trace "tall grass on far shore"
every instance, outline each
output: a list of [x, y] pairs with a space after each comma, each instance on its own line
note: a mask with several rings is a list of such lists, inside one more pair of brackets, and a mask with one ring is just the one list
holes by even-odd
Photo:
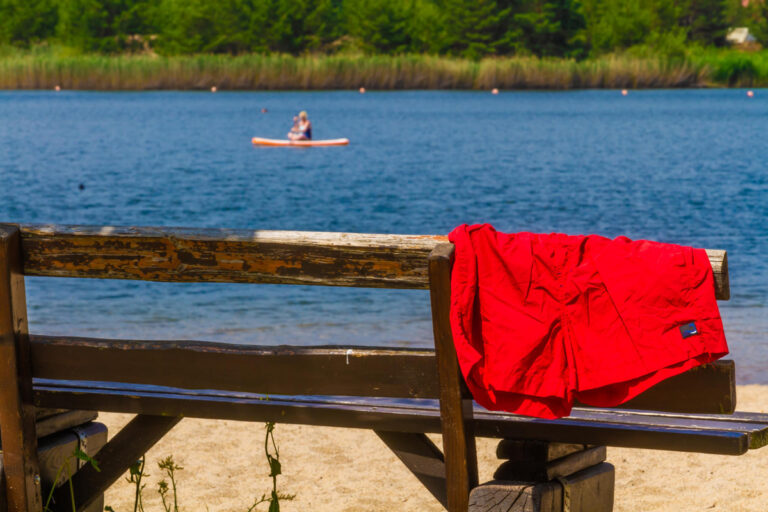
[[691, 58], [705, 73], [711, 82], [718, 85], [733, 87], [747, 87], [751, 86], [762, 87], [768, 86], [768, 50], [750, 53], [722, 50], [712, 50], [694, 54]]
[[409, 89], [565, 89], [588, 88], [666, 88], [679, 87], [768, 85], [768, 51], [748, 54], [731, 51], [708, 51], [685, 58], [637, 57], [626, 55], [610, 55], [581, 61], [530, 57], [507, 57], [489, 58], [478, 61], [445, 57], [414, 55], [392, 56], [312, 56], [296, 57], [284, 55], [206, 55], [161, 57], [149, 55], [71, 55], [10, 53], [0, 57], [0, 89], [49, 89], [58, 85], [65, 89], [120, 90], [207, 89], [214, 86], [221, 90], [314, 90], [367, 88], [388, 90]]

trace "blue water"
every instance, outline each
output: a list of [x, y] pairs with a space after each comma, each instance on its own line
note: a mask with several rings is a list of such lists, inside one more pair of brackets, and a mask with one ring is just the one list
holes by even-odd
[[[220, 93], [150, 92], [144, 93], [0, 92], [0, 220], [17, 222], [181, 226], [399, 233], [446, 233], [458, 223], [491, 222], [501, 231], [588, 233], [639, 238], [728, 250], [733, 299], [720, 305], [741, 382], [768, 382], [768, 209], [765, 135], [768, 131], [768, 91], [758, 91], [752, 100], [742, 90], [698, 90], [694, 91], [633, 91], [625, 98], [615, 91], [509, 93], [439, 92], [353, 93]], [[180, 284], [27, 278], [31, 331], [41, 333], [164, 339], [197, 339], [267, 344], [384, 344], [429, 346], [431, 330], [427, 292], [215, 284]], [[308, 109], [316, 138], [351, 137], [352, 145], [340, 148], [254, 148], [250, 136], [283, 137], [294, 113]]]

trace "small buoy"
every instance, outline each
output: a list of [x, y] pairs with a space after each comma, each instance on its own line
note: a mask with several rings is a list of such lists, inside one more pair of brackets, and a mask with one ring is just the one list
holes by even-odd
[[211, 88], [211, 92], [213, 93], [217, 92], [217, 88], [216, 86], [212, 86]]
[[268, 112], [267, 108], [262, 108], [261, 111], [261, 113], [266, 113]]
[[60, 85], [56, 85], [54, 88], [55, 91], [58, 92], [62, 89], [61, 88]]
[[359, 89], [359, 93], [362, 94], [364, 94], [366, 91], [365, 87], [360, 87]]
[[623, 96], [627, 96], [628, 95], [628, 91], [627, 89], [623, 89], [622, 88], [621, 93]]
[[80, 183], [78, 187], [80, 191], [85, 190], [85, 185], [82, 183]]
[[747, 91], [747, 96], [751, 98], [754, 97], [754, 92], [752, 90], [748, 90], [750, 91]]
[[496, 88], [493, 88], [491, 91], [492, 94], [497, 95], [499, 92], [500, 91]]

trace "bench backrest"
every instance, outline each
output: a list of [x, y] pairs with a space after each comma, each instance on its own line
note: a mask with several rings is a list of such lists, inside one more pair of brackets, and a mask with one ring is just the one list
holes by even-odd
[[[450, 261], [451, 246], [443, 236], [434, 236], [239, 230], [20, 225], [22, 274], [40, 276], [183, 282], [271, 283], [382, 288], [429, 289], [429, 256], [439, 246]], [[200, 389], [221, 389], [270, 394], [301, 394], [436, 398], [440, 395], [433, 350], [357, 347], [263, 347], [187, 341], [100, 340], [58, 336], [32, 336], [31, 341], [33, 377], [69, 380], [112, 381]], [[708, 251], [715, 273], [719, 299], [729, 295], [726, 251]], [[661, 393], [642, 398], [641, 405], [662, 410], [691, 407], [689, 397], [665, 407], [675, 394]], [[674, 387], [679, 389], [689, 381], [693, 389], [727, 372], [721, 366], [685, 376]], [[168, 372], [167, 361], [175, 361], [173, 373]], [[348, 364], [351, 359], [365, 364]], [[717, 411], [723, 410], [722, 398]]]
[[[382, 288], [429, 289], [429, 256], [435, 248], [448, 242], [444, 236], [399, 235], [243, 230], [20, 225], [23, 275], [181, 282], [271, 283]], [[34, 377], [64, 379], [107, 380], [203, 389], [223, 389], [274, 394], [340, 394], [370, 396], [437, 398], [439, 389], [433, 352], [428, 350], [376, 349], [356, 347], [350, 352], [347, 347], [258, 347], [185, 341], [93, 340], [62, 337], [32, 337]], [[708, 251], [715, 273], [718, 298], [725, 299], [729, 294], [726, 251]], [[159, 355], [168, 355], [178, 362], [171, 375]], [[347, 365], [349, 358], [366, 361], [365, 365]], [[450, 244], [443, 247], [450, 259]], [[392, 368], [399, 368], [398, 376], [392, 375]]]

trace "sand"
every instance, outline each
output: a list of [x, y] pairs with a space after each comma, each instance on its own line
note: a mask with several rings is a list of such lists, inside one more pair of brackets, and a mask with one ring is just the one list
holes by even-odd
[[[440, 511], [444, 510], [372, 432], [364, 430], [278, 425], [275, 432], [284, 473], [278, 480], [281, 492], [296, 493], [295, 500], [282, 503], [282, 511], [344, 512], [361, 511]], [[768, 511], [768, 447], [738, 457], [613, 448], [608, 448], [608, 459], [616, 468], [615, 511]], [[170, 454], [185, 469], [178, 474], [180, 508], [185, 511], [247, 511], [254, 499], [271, 490], [267, 463], [263, 453], [264, 427], [261, 423], [185, 419], [147, 454], [148, 473], [145, 506], [147, 512], [162, 511], [156, 490], [160, 474], [156, 461]], [[739, 410], [762, 412], [768, 411], [768, 386], [751, 385], [738, 387]], [[133, 511], [133, 487], [121, 479], [106, 494], [106, 503], [119, 512]], [[497, 440], [478, 439], [480, 482], [489, 480], [498, 463], [494, 453]], [[112, 435], [130, 419], [130, 415], [101, 413], [100, 418]], [[256, 509], [266, 511], [266, 504]], [[438, 436], [431, 437], [439, 444]]]

